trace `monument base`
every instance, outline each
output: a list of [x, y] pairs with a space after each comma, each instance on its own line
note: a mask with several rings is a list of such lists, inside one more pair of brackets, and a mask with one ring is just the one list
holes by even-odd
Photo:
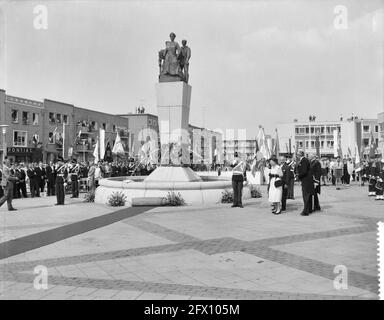
[[192, 169], [188, 167], [174, 166], [162, 166], [155, 169], [149, 176], [145, 178], [144, 182], [196, 182], [203, 181], [201, 177], [195, 173]]
[[161, 74], [160, 76], [159, 74], [159, 82], [169, 82], [184, 81], [184, 78], [180, 75], [165, 75]]

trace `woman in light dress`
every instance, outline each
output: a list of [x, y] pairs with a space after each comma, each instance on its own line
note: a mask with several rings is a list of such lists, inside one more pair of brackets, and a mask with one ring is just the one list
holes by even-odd
[[281, 168], [278, 164], [278, 161], [276, 157], [272, 157], [269, 161], [271, 166], [269, 174], [270, 179], [269, 182], [269, 189], [268, 193], [269, 197], [269, 202], [272, 203], [273, 207], [272, 212], [275, 214], [280, 214], [281, 212], [282, 187], [283, 186], [276, 187], [275, 184], [276, 181], [281, 180], [283, 173]]

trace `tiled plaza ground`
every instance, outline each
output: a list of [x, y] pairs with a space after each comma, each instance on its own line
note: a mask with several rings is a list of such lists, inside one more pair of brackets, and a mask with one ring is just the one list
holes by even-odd
[[[300, 188], [296, 188], [296, 200], [289, 201], [286, 213], [278, 216], [271, 214], [264, 187], [260, 188], [264, 197], [247, 201], [243, 209], [230, 207], [222, 204], [205, 208], [188, 207], [134, 208], [114, 209], [105, 205], [84, 203], [66, 198], [67, 205], [54, 207], [55, 198], [16, 199], [13, 204], [19, 209], [16, 214], [8, 212], [4, 207], [0, 209], [0, 299], [377, 299], [378, 284], [377, 261], [376, 223], [383, 218], [384, 201], [375, 201], [367, 196], [366, 188], [355, 185], [338, 191], [331, 187], [323, 187], [321, 197], [322, 211], [307, 217], [300, 216], [301, 205]], [[344, 265], [348, 271], [348, 289], [338, 290], [334, 288], [334, 268], [338, 265]], [[48, 268], [48, 289], [36, 290], [33, 285], [35, 276], [34, 268], [40, 265]]]

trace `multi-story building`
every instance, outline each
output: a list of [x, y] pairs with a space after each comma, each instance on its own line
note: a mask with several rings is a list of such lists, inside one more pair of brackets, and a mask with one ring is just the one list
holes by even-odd
[[[223, 150], [223, 142], [222, 135], [220, 132], [205, 128], [195, 126], [190, 124], [189, 129], [190, 142], [192, 155], [193, 156], [192, 160], [194, 164], [201, 163], [208, 164], [217, 163], [221, 163], [224, 161]], [[198, 141], [195, 140], [198, 139]]]
[[128, 122], [126, 118], [110, 114], [77, 107], [71, 104], [46, 99], [42, 102], [6, 95], [5, 90], [0, 90], [0, 123], [3, 127], [1, 143], [1, 152], [2, 158], [6, 154], [11, 160], [28, 162], [41, 160], [46, 161], [56, 160], [60, 155], [65, 159], [75, 158], [81, 161], [94, 161], [93, 150], [98, 137], [100, 128], [105, 129], [106, 157], [112, 157], [111, 153], [118, 131], [122, 140], [127, 156], [129, 152], [129, 137]]
[[136, 113], [119, 114], [120, 117], [125, 118], [128, 124], [129, 130], [129, 144], [132, 157], [138, 154], [142, 145], [146, 142], [148, 138], [157, 138], [158, 142], [158, 148], [160, 145], [159, 129], [158, 116], [148, 113], [140, 113], [136, 111]]
[[230, 161], [234, 160], [234, 153], [236, 152], [246, 156], [247, 159], [252, 159], [255, 154], [256, 149], [257, 145], [257, 140], [255, 139], [238, 140], [234, 139], [223, 140], [223, 148], [224, 152], [225, 160]]
[[[290, 123], [286, 123], [278, 124], [279, 141], [280, 145], [280, 151], [293, 152], [295, 148], [303, 149], [307, 154], [312, 153], [316, 153], [316, 141], [318, 138], [320, 155], [330, 157], [334, 156], [334, 132], [336, 129], [340, 140], [340, 144], [342, 155], [346, 157], [349, 155], [355, 157], [356, 150], [355, 146], [357, 146], [360, 154], [368, 154], [370, 137], [372, 132], [376, 143], [378, 143], [378, 119], [363, 119], [355, 117], [345, 119], [340, 119], [336, 121], [319, 121], [315, 120], [309, 121], [294, 121]], [[287, 146], [291, 146], [291, 150], [284, 150], [290, 148]]]
[[379, 138], [378, 144], [378, 148], [381, 154], [384, 155], [384, 112], [382, 112], [378, 114], [378, 120], [379, 132], [378, 136], [379, 134], [378, 140]]

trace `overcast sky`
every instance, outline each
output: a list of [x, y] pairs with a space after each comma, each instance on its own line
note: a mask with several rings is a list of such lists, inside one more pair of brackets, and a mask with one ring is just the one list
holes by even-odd
[[[309, 114], [315, 114], [319, 120], [337, 120], [340, 114], [374, 117], [383, 110], [383, 1], [315, 1], [255, 1], [247, 2], [215, 1], [176, 2], [154, 1], [52, 1], [48, 2], [16, 1], [6, 2], [0, 15], [1, 59], [0, 88], [4, 88], [8, 94], [39, 100], [47, 98], [111, 113], [132, 112], [142, 102], [148, 112], [156, 114], [155, 85], [158, 76], [157, 53], [163, 47], [171, 31], [176, 33], [176, 42], [186, 38], [192, 51], [190, 66], [190, 82], [192, 89], [190, 122], [197, 126], [246, 129], [249, 137], [255, 136], [261, 123], [269, 133], [280, 123], [295, 119], [307, 119]], [[44, 3], [48, 10], [48, 30], [36, 30], [33, 25], [35, 5]], [[334, 7], [341, 3], [348, 9], [348, 29], [336, 29]]]

